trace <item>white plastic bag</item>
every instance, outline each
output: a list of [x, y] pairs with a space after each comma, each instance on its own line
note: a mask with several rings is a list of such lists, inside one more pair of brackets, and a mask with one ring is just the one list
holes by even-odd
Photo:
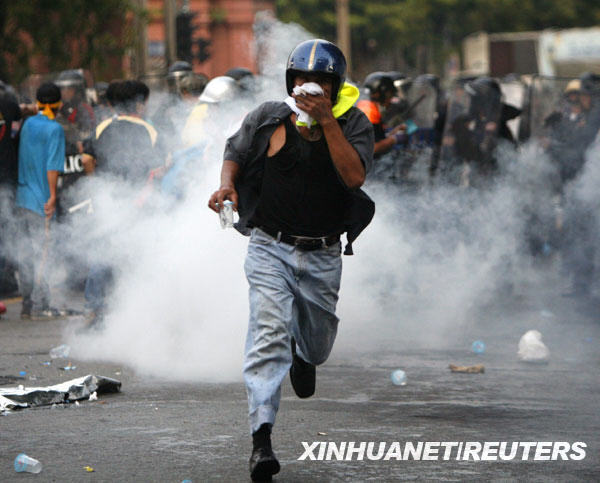
[[520, 340], [518, 346], [518, 356], [521, 361], [528, 362], [547, 362], [549, 357], [549, 350], [542, 341], [542, 334], [536, 330], [530, 330], [523, 335]]

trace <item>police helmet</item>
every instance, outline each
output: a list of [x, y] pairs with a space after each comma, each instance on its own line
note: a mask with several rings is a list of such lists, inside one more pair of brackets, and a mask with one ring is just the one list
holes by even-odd
[[186, 93], [197, 97], [202, 93], [206, 86], [209, 81], [205, 75], [201, 74], [197, 74], [193, 73], [182, 78], [179, 85], [181, 94]]
[[564, 94], [566, 95], [575, 94], [579, 94], [581, 90], [581, 80], [579, 79], [572, 79], [572, 80], [568, 82], [567, 86], [565, 87]]
[[600, 95], [600, 75], [589, 72], [585, 72], [580, 76], [581, 86], [581, 92], [591, 95]]
[[168, 74], [174, 74], [184, 72], [190, 72], [192, 71], [192, 67], [190, 63], [186, 61], [177, 61], [172, 64], [171, 65], [168, 70]]
[[256, 81], [253, 73], [249, 69], [242, 67], [235, 67], [228, 70], [224, 75], [234, 79], [242, 90], [251, 92], [256, 90]]
[[212, 104], [230, 101], [239, 95], [241, 89], [233, 78], [225, 76], [218, 76], [209, 81], [199, 98], [200, 102]]
[[60, 72], [60, 73], [54, 82], [61, 90], [68, 88], [73, 88], [75, 92], [75, 97], [77, 101], [83, 100], [85, 96], [85, 91], [86, 83], [82, 71], [79, 69], [71, 69]]
[[415, 80], [416, 83], [419, 83], [428, 84], [435, 89], [434, 90], [438, 91], [440, 87], [440, 82], [439, 77], [433, 74], [423, 74], [418, 76]]
[[287, 62], [286, 73], [286, 86], [288, 94], [292, 94], [295, 76], [301, 73], [320, 73], [331, 77], [333, 82], [332, 87], [332, 102], [336, 102], [339, 91], [345, 80], [346, 70], [346, 60], [341, 50], [334, 44], [325, 40], [319, 39], [312, 39], [303, 42], [297, 45], [290, 54]]
[[363, 85], [371, 98], [376, 94], [379, 96], [379, 100], [385, 100], [386, 97], [393, 97], [396, 93], [396, 88], [392, 79], [386, 72], [378, 72], [380, 71], [369, 74], [365, 79]]
[[193, 73], [192, 67], [190, 63], [186, 61], [176, 61], [169, 67], [167, 75], [167, 83], [170, 91], [174, 94], [179, 93], [180, 89], [180, 82], [184, 77], [189, 75]]
[[495, 103], [500, 102], [502, 94], [499, 83], [493, 78], [482, 76], [470, 82], [465, 85], [465, 90], [471, 97], [473, 101], [477, 101], [489, 103]]
[[226, 76], [230, 77], [239, 82], [240, 81], [244, 78], [247, 77], [253, 77], [253, 73], [249, 69], [242, 67], [233, 67], [226, 72], [225, 75]]

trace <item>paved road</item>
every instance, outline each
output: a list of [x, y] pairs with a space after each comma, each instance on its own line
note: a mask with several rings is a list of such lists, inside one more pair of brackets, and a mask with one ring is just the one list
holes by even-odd
[[[283, 468], [275, 482], [332, 481], [461, 480], [600, 481], [600, 380], [598, 376], [600, 328], [595, 311], [579, 312], [570, 304], [558, 301], [548, 307], [553, 313], [536, 319], [545, 329], [545, 339], [553, 354], [548, 365], [530, 365], [517, 362], [515, 339], [531, 326], [540, 307], [519, 306], [508, 312], [505, 307], [488, 309], [485, 323], [443, 349], [384, 341], [376, 349], [344, 344], [318, 372], [317, 395], [309, 400], [296, 399], [287, 380], [284, 384], [282, 406], [272, 441]], [[75, 319], [38, 322], [18, 320], [19, 303], [12, 303], [0, 322], [0, 377], [13, 376], [27, 370], [23, 384], [49, 385], [87, 374], [98, 374], [117, 378], [123, 382], [121, 394], [101, 396], [98, 401], [51, 408], [25, 409], [0, 417], [0, 481], [184, 481], [249, 481], [247, 470], [250, 442], [247, 433], [245, 389], [242, 384], [184, 384], [140, 377], [124, 366], [71, 360], [78, 370], [66, 373], [57, 369], [69, 360], [55, 360], [51, 366], [42, 366], [50, 348], [59, 344], [65, 326], [81, 323]], [[362, 442], [501, 442], [586, 442], [586, 458], [578, 461], [458, 461], [454, 458], [447, 461], [300, 461], [303, 441]], [[12, 468], [13, 458], [22, 451], [40, 460], [45, 465], [39, 476], [16, 474]], [[484, 375], [451, 374], [447, 367], [449, 363], [486, 365]], [[468, 350], [474, 335], [483, 337], [493, 329], [486, 353], [479, 357]], [[408, 375], [407, 386], [392, 386], [389, 373], [400, 366]], [[88, 465], [94, 468], [94, 474], [83, 469]]]

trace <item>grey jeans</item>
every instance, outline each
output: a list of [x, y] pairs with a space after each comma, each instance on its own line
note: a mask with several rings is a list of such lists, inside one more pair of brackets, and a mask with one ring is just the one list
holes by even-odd
[[336, 336], [338, 319], [335, 312], [340, 284], [342, 265], [340, 243], [313, 251], [304, 251], [276, 240], [259, 229], [253, 228], [244, 265], [249, 287], [250, 316], [245, 351], [244, 373], [249, 405], [250, 428], [253, 433], [264, 423], [274, 424], [280, 401], [280, 386], [290, 367], [292, 359], [290, 341], [293, 336], [297, 345], [297, 354], [303, 359], [315, 365], [321, 364], [328, 358]]
[[47, 273], [50, 244], [50, 234], [45, 231], [45, 218], [36, 213], [24, 208], [17, 208], [20, 230], [20, 245], [18, 269], [19, 273], [20, 289], [23, 299], [23, 310], [27, 311], [36, 310], [43, 310], [49, 307], [49, 289], [47, 281]]

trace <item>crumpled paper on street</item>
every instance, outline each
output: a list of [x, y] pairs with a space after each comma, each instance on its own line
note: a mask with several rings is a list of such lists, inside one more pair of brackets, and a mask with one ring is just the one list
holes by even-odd
[[43, 387], [0, 387], [0, 411], [46, 405], [59, 404], [87, 399], [95, 392], [99, 394], [114, 393], [119, 392], [121, 387], [121, 382], [117, 380], [102, 376], [88, 375], [82, 377], [63, 382], [55, 385]]

